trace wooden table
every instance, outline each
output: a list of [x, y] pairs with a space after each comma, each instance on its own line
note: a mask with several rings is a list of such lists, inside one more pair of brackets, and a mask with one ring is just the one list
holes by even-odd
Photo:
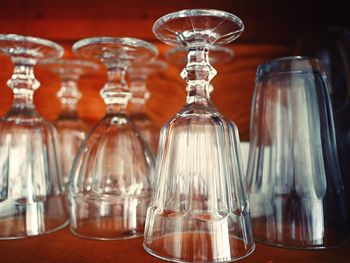
[[[68, 263], [72, 262], [79, 263], [86, 263], [91, 262], [98, 263], [121, 262], [125, 263], [130, 262], [140, 262], [144, 263], [157, 262], [165, 262], [155, 258], [144, 251], [142, 245], [142, 238], [119, 241], [98, 241], [79, 238], [71, 234], [68, 228], [66, 228], [57, 232], [42, 236], [24, 239], [7, 241], [0, 241], [0, 263], [23, 263], [32, 262], [41, 263], [45, 262], [56, 263]], [[247, 263], [286, 263], [290, 262], [297, 263], [329, 263], [333, 262], [340, 263], [346, 263], [350, 262], [350, 244], [337, 249], [322, 251], [312, 251], [290, 250], [272, 247], [257, 243], [255, 252], [250, 256], [238, 262]]]

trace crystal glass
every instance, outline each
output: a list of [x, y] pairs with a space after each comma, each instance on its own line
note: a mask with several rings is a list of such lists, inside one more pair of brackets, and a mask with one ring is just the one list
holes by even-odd
[[250, 151], [248, 164], [247, 181], [252, 218], [254, 235], [256, 239], [262, 242], [277, 246], [304, 249], [318, 249], [334, 247], [344, 243], [348, 239], [349, 230], [344, 199], [344, 192], [338, 163], [331, 106], [326, 86], [326, 76], [318, 60], [304, 57], [287, 57], [270, 61], [259, 66], [257, 73], [255, 91], [252, 110], [250, 138]]
[[[234, 54], [233, 50], [232, 49], [220, 46], [211, 46], [209, 52], [209, 60], [211, 65], [219, 65], [226, 64], [232, 61]], [[186, 47], [184, 46], [180, 46], [171, 49], [166, 52], [165, 56], [168, 62], [176, 66], [183, 67], [187, 64], [187, 57], [188, 51]], [[209, 82], [208, 92], [211, 93], [214, 89], [213, 85]], [[188, 91], [187, 89], [186, 87], [186, 91]]]
[[176, 46], [186, 46], [188, 50], [187, 65], [180, 75], [186, 80], [188, 87], [186, 103], [182, 110], [162, 128], [157, 158], [155, 190], [147, 212], [144, 240], [144, 247], [147, 252], [159, 258], [177, 262], [226, 262], [240, 259], [252, 253], [255, 246], [252, 234], [249, 207], [246, 194], [238, 133], [235, 124], [221, 115], [211, 102], [208, 90], [209, 82], [217, 72], [210, 64], [207, 51], [214, 45], [221, 45], [231, 42], [240, 35], [244, 27], [242, 21], [234, 15], [223, 11], [198, 9], [196, 10], [184, 10], [166, 15], [157, 20], [153, 27], [153, 31], [157, 38], [168, 44]]
[[104, 117], [90, 134], [84, 142], [74, 162], [69, 183], [69, 196], [71, 207], [71, 229], [74, 234], [83, 237], [97, 239], [120, 239], [137, 237], [143, 234], [146, 211], [151, 195], [153, 183], [154, 157], [148, 145], [142, 138], [135, 125], [126, 114], [126, 108], [131, 94], [125, 80], [125, 76], [128, 66], [132, 62], [147, 63], [159, 53], [153, 45], [141, 40], [132, 38], [102, 37], [82, 39], [73, 45], [73, 50], [77, 55], [89, 58], [100, 59], [105, 65], [107, 69], [108, 80], [100, 93], [107, 107], [107, 111]]
[[44, 234], [57, 230], [65, 226], [68, 221], [68, 217], [60, 168], [57, 152], [57, 133], [55, 127], [37, 113], [33, 100], [34, 91], [41, 85], [35, 77], [33, 69], [35, 64], [43, 58], [56, 58], [62, 56], [63, 48], [57, 44], [47, 40], [25, 36], [11, 35], [0, 35], [0, 53], [11, 57], [14, 67], [13, 76], [8, 80], [7, 85], [13, 90], [14, 96], [12, 105], [9, 111], [0, 121], [0, 239], [13, 239]]
[[318, 58], [324, 67], [329, 83], [328, 88], [330, 96], [334, 121], [335, 130], [340, 167], [346, 196], [347, 206], [347, 210], [350, 211], [350, 164], [349, 160], [350, 152], [350, 83], [349, 79], [350, 57], [350, 32], [347, 28], [331, 25], [333, 26], [322, 26], [317, 30], [315, 30], [298, 39], [294, 52], [299, 55], [312, 56]]
[[78, 81], [81, 76], [94, 73], [98, 70], [98, 65], [95, 63], [87, 60], [71, 59], [50, 59], [41, 61], [40, 65], [48, 69], [52, 72], [58, 75], [61, 81], [61, 85], [60, 88], [56, 94], [60, 102], [61, 110], [57, 118], [54, 123], [58, 132], [62, 170], [65, 184], [67, 184], [68, 179], [68, 175], [71, 169], [73, 161], [82, 142], [85, 138], [88, 131], [88, 126], [79, 116], [77, 109], [77, 104], [82, 95], [78, 87]]
[[166, 70], [167, 68], [167, 63], [160, 61], [152, 61], [146, 64], [142, 63], [135, 63], [131, 65], [128, 71], [128, 76], [130, 80], [130, 88], [132, 95], [130, 102], [131, 102], [131, 110], [130, 117], [137, 126], [143, 138], [150, 146], [155, 153], [157, 153], [160, 129], [156, 123], [151, 119], [147, 113], [146, 108], [146, 103], [150, 96], [150, 92], [148, 91], [146, 83], [149, 76]]

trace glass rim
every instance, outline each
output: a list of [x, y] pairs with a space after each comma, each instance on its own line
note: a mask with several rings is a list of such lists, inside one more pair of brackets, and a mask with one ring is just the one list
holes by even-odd
[[102, 37], [97, 37], [85, 38], [78, 41], [74, 43], [72, 47], [72, 51], [75, 53], [81, 48], [90, 45], [99, 44], [103, 45], [104, 44], [109, 44], [124, 45], [133, 47], [137, 48], [140, 47], [145, 48], [151, 51], [155, 56], [159, 56], [159, 52], [155, 45], [152, 44], [148, 42], [137, 38], [127, 37], [114, 37], [100, 36]]
[[92, 61], [82, 59], [68, 58], [61, 58], [57, 59], [45, 59], [39, 62], [41, 63], [37, 64], [40, 66], [48, 66], [53, 65], [62, 66], [63, 69], [65, 65], [78, 67], [80, 66], [85, 68], [89, 68], [93, 70], [98, 70], [100, 66], [96, 63]]
[[57, 51], [57, 57], [61, 57], [64, 53], [64, 48], [60, 45], [50, 40], [36, 37], [22, 35], [14, 34], [0, 34], [0, 42], [3, 41], [22, 42], [26, 42], [35, 44], [40, 45], [51, 48]]
[[[210, 51], [219, 52], [224, 51], [221, 53], [225, 53], [233, 56], [234, 55], [234, 51], [230, 48], [222, 46], [215, 46], [215, 45], [209, 48], [208, 49], [209, 53]], [[165, 52], [165, 57], [169, 57], [178, 52], [183, 52], [181, 51], [188, 52], [186, 51], [190, 48], [183, 46], [177, 46], [179, 47], [174, 47], [170, 49]]]
[[292, 55], [288, 56], [287, 56], [275, 58], [267, 61], [262, 64], [267, 64], [272, 62], [289, 61], [297, 61], [314, 60], [318, 61], [319, 59], [315, 57], [309, 56]]
[[[208, 48], [209, 54], [209, 60], [211, 60], [215, 61], [215, 54], [214, 56], [209, 52], [217, 52], [227, 55], [227, 61], [229, 61], [234, 58], [235, 52], [230, 48], [222, 46], [215, 46], [215, 45]], [[166, 51], [164, 55], [167, 60], [170, 60], [170, 63], [173, 64], [179, 64], [171, 60], [173, 55], [175, 57], [178, 52], [185, 52], [187, 56], [187, 53], [189, 48], [184, 46], [177, 46], [179, 47], [174, 47]], [[187, 57], [185, 57], [184, 56], [185, 61]], [[210, 62], [214, 64], [216, 63], [214, 62]]]
[[[289, 56], [281, 57], [269, 60], [257, 66], [257, 75], [261, 75], [263, 73], [287, 73], [308, 72], [313, 70], [317, 70], [322, 73], [326, 73], [325, 72], [324, 68], [321, 62], [318, 58], [310, 56], [300, 56], [298, 55], [294, 56]], [[271, 70], [275, 68], [278, 66], [283, 65], [284, 62], [287, 66], [288, 63], [292, 63], [295, 62], [304, 63], [302, 68], [302, 64], [298, 64], [301, 66], [300, 67], [299, 69], [295, 63], [292, 67], [287, 67], [287, 69], [283, 69], [281, 68], [273, 70]], [[304, 64], [307, 63], [309, 64]]]
[[219, 17], [223, 19], [223, 21], [228, 20], [236, 24], [238, 28], [234, 33], [235, 36], [232, 41], [239, 37], [242, 32], [243, 32], [245, 27], [243, 21], [237, 16], [229, 12], [221, 10], [213, 9], [183, 9], [185, 10], [176, 11], [162, 16], [156, 20], [152, 27], [152, 31], [158, 40], [163, 41], [163, 39], [157, 34], [157, 30], [164, 24], [174, 19], [186, 17], [200, 16], [204, 16]]
[[165, 62], [161, 60], [153, 60], [148, 63], [131, 63], [131, 64], [128, 69], [128, 72], [137, 71], [145, 69], [147, 72], [147, 70], [156, 72], [160, 72], [164, 71], [168, 68], [168, 64]]

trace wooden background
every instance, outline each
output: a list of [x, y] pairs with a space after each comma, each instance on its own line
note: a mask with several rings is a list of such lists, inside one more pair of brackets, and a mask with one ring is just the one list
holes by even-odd
[[[160, 51], [160, 59], [164, 59], [164, 52], [171, 47], [157, 41], [150, 30], [156, 19], [167, 13], [188, 8], [213, 8], [228, 11], [237, 15], [244, 21], [246, 29], [242, 36], [229, 46], [236, 53], [233, 62], [224, 66], [216, 66], [219, 75], [212, 81], [215, 87], [212, 98], [218, 109], [238, 125], [242, 140], [249, 140], [249, 117], [256, 69], [259, 64], [271, 59], [294, 54], [295, 42], [302, 36], [310, 34], [319, 28], [328, 25], [340, 25], [350, 27], [349, 10], [341, 1], [292, 0], [217, 0], [213, 1], [203, 0], [182, 1], [178, 0], [98, 0], [94, 1], [84, 0], [0, 0], [0, 33], [16, 33], [51, 39], [64, 46], [67, 58], [72, 56], [70, 49], [73, 43], [81, 38], [97, 36], [127, 36], [141, 38], [156, 44]], [[28, 239], [0, 242], [0, 262], [7, 262], [161, 262], [142, 251], [142, 239], [133, 239], [128, 242], [120, 241], [106, 242], [90, 241], [74, 237], [67, 228], [53, 234]], [[180, 69], [171, 65], [167, 72], [153, 77], [149, 80], [149, 88], [152, 94], [147, 106], [150, 115], [160, 126], [180, 109], [185, 99], [185, 83], [179, 76]], [[318, 252], [300, 251], [280, 249], [258, 244], [256, 253], [240, 262], [318, 262], [322, 263], [337, 262], [349, 262], [349, 246], [334, 250]], [[78, 108], [82, 118], [96, 121], [104, 115], [105, 107], [98, 93], [106, 79], [105, 72], [102, 68], [97, 75], [83, 78], [79, 82], [83, 96]], [[35, 94], [35, 101], [39, 112], [50, 120], [54, 120], [59, 112], [59, 104], [55, 94], [59, 87], [58, 77], [38, 67], [35, 74], [43, 86]], [[12, 91], [6, 87], [6, 82], [11, 76], [12, 66], [8, 59], [0, 56], [0, 115], [4, 115], [12, 103]]]
[[[328, 2], [309, 0], [280, 1], [276, 0], [255, 1], [245, 0], [188, 1], [168, 0], [161, 1], [149, 0], [127, 1], [110, 0], [106, 1], [70, 0], [55, 1], [33, 0], [18, 0], [8, 1], [0, 0], [0, 33], [16, 33], [51, 39], [64, 46], [67, 57], [71, 57], [71, 44], [82, 38], [96, 36], [127, 36], [141, 38], [156, 44], [160, 51], [160, 59], [164, 59], [164, 52], [171, 47], [157, 41], [150, 30], [155, 20], [166, 13], [188, 8], [214, 8], [231, 12], [239, 16], [244, 21], [246, 29], [242, 36], [229, 46], [236, 53], [233, 62], [224, 66], [216, 66], [218, 74], [213, 81], [215, 89], [211, 97], [218, 109], [238, 125], [242, 140], [248, 140], [249, 132], [249, 116], [256, 69], [259, 64], [274, 58], [293, 54], [295, 41], [301, 36], [310, 33], [316, 28], [331, 24], [348, 26], [350, 22], [347, 13], [348, 9], [335, 1]], [[180, 68], [171, 65], [166, 73], [151, 77], [148, 84], [152, 95], [147, 106], [150, 115], [160, 126], [180, 109], [185, 99], [185, 83], [179, 76]], [[83, 118], [96, 121], [103, 116], [105, 107], [99, 95], [99, 90], [103, 85], [106, 78], [104, 68], [97, 75], [83, 78], [79, 82], [83, 97], [79, 104], [79, 112]], [[55, 96], [60, 84], [57, 77], [43, 69], [38, 68], [35, 73], [42, 85], [35, 95], [35, 101], [39, 112], [50, 120], [54, 120], [59, 112], [59, 104]], [[4, 114], [11, 104], [12, 94], [6, 83], [11, 74], [12, 66], [7, 58], [0, 57], [0, 115]]]

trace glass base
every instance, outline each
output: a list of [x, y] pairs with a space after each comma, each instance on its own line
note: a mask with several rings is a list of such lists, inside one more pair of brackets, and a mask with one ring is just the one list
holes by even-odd
[[245, 257], [252, 253], [255, 247], [254, 242], [250, 234], [246, 231], [247, 225], [250, 221], [249, 214], [242, 214], [238, 215], [231, 213], [221, 215], [216, 213], [210, 214], [201, 214], [168, 212], [164, 213], [150, 207], [148, 210], [146, 227], [145, 232], [144, 247], [147, 252], [157, 257], [171, 261], [178, 262], [228, 262], [237, 260]]
[[[255, 217], [252, 221], [254, 237], [255, 241], [267, 245], [282, 248], [288, 249], [303, 250], [321, 250], [332, 249], [340, 247], [346, 245], [349, 241], [349, 237], [346, 236], [346, 231], [337, 230], [333, 229], [333, 230], [328, 229], [323, 231], [323, 238], [315, 239], [311, 239], [310, 234], [310, 229], [307, 229], [307, 225], [303, 228], [289, 225], [286, 222], [285, 225], [279, 225], [279, 226], [272, 224], [262, 223], [261, 219], [257, 220]], [[263, 230], [268, 230], [267, 235], [263, 233]]]
[[143, 224], [138, 224], [137, 228], [131, 229], [126, 228], [122, 225], [125, 223], [122, 219], [112, 218], [97, 218], [99, 219], [92, 220], [80, 221], [77, 227], [71, 226], [71, 232], [76, 236], [88, 239], [103, 240], [117, 240], [137, 238], [143, 236], [144, 232]]
[[121, 197], [113, 196], [94, 198], [87, 196], [77, 196], [71, 199], [71, 229], [72, 233], [80, 237], [91, 239], [106, 240], [114, 240], [136, 238], [142, 236], [144, 232], [144, 228], [146, 212], [147, 207], [149, 202], [150, 196], [136, 197]]
[[273, 241], [269, 241], [261, 240], [257, 238], [254, 238], [255, 241], [264, 245], [275, 247], [283, 249], [303, 250], [311, 250], [309, 251], [316, 250], [326, 250], [335, 249], [344, 246], [348, 244], [350, 240], [348, 239], [344, 240], [343, 242], [336, 245], [330, 246], [318, 245], [312, 246], [292, 245], [283, 244], [273, 243]]
[[206, 44], [224, 45], [231, 42], [240, 36], [244, 29], [244, 25], [240, 18], [230, 13], [224, 11], [211, 9], [188, 9], [167, 14], [158, 19], [153, 26], [153, 32], [157, 38], [163, 42], [173, 46], [183, 46], [196, 45], [202, 46]]
[[56, 208], [64, 210], [65, 201], [63, 197], [59, 198], [50, 198], [50, 202], [36, 202], [29, 204], [19, 204], [13, 201], [4, 201], [0, 203], [2, 212], [2, 216], [0, 218], [0, 240], [18, 239], [51, 233], [59, 230], [67, 226], [69, 222], [68, 219], [68, 215], [65, 213], [61, 216]]
[[[167, 234], [149, 244], [144, 242], [143, 246], [146, 252], [160, 259], [173, 262], [230, 262], [239, 260], [248, 256], [255, 250], [255, 244], [248, 250], [246, 250], [246, 246], [242, 240], [234, 236], [230, 235], [229, 240], [224, 240], [223, 236], [220, 242], [214, 242], [213, 238], [217, 234], [197, 231], [195, 232], [188, 232]], [[181, 253], [181, 255], [176, 256], [170, 252]], [[175, 250], [168, 251], [172, 249], [173, 248]]]

